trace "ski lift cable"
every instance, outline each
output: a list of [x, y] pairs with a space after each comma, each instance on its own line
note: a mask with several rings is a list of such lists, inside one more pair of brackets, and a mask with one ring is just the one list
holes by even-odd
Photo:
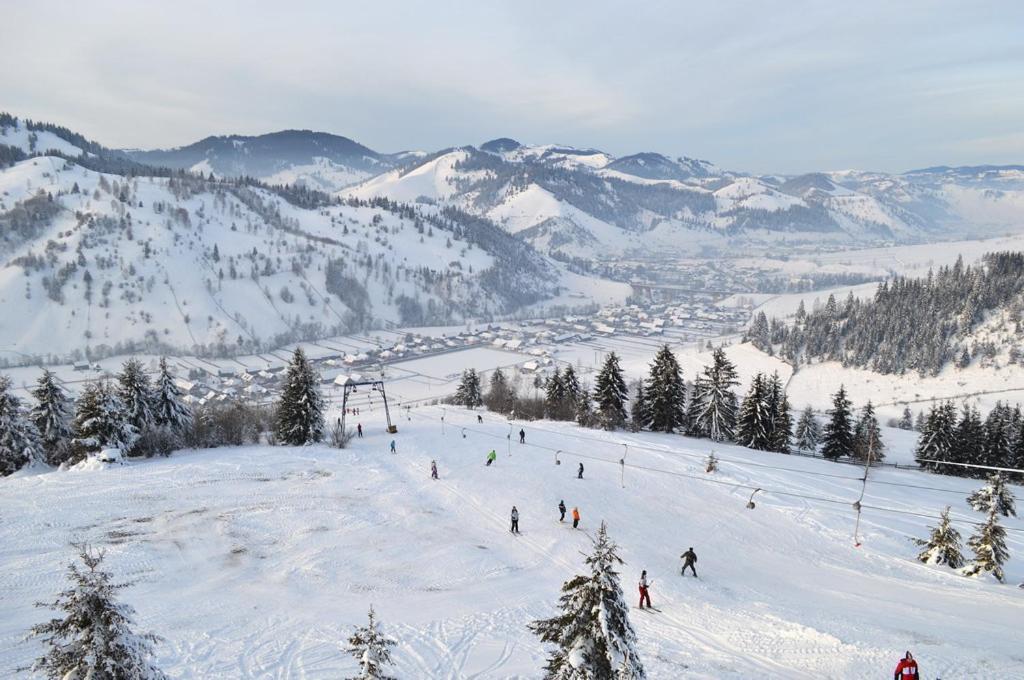
[[920, 462], [926, 462], [946, 465], [950, 465], [971, 468], [1006, 472], [1024, 474], [1024, 469], [1013, 468], [966, 463], [947, 461], [943, 461], [935, 459], [916, 459]]

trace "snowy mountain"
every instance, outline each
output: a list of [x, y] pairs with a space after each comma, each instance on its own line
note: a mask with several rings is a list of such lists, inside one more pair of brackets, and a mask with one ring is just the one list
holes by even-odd
[[345, 202], [302, 189], [275, 189], [249, 181], [215, 179], [181, 172], [122, 175], [87, 168], [99, 158], [57, 134], [16, 124], [3, 127], [7, 148], [37, 154], [0, 169], [0, 301], [0, 343], [5, 360], [76, 359], [86, 350], [94, 356], [160, 349], [219, 354], [259, 351], [286, 342], [391, 325], [447, 324], [508, 314], [527, 305], [575, 294], [575, 305], [586, 303], [593, 293], [623, 299], [629, 287], [573, 274], [487, 220], [451, 209], [378, 200]]

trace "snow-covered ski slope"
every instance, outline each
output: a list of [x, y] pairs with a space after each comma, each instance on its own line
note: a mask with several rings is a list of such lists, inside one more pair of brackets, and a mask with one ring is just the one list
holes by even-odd
[[[702, 469], [709, 442], [655, 434], [602, 433], [549, 422], [525, 424], [527, 445], [506, 442], [510, 424], [497, 416], [447, 408], [444, 435], [439, 407], [423, 407], [399, 418], [398, 455], [388, 454], [381, 412], [364, 403], [360, 418], [368, 434], [349, 449], [248, 447], [189, 452], [101, 471], [24, 475], [0, 481], [0, 671], [5, 677], [40, 653], [38, 643], [21, 641], [30, 625], [48, 616], [31, 603], [52, 598], [61, 587], [71, 541], [87, 541], [108, 550], [110, 568], [135, 584], [122, 595], [138, 609], [140, 624], [167, 638], [159, 647], [159, 663], [175, 678], [337, 678], [355, 670], [342, 642], [372, 602], [389, 633], [398, 638], [396, 675], [403, 678], [539, 678], [546, 651], [525, 627], [528, 621], [553, 614], [562, 581], [580, 571], [589, 536], [603, 518], [623, 552], [622, 585], [633, 605], [640, 569], [648, 570], [656, 613], [630, 611], [650, 678], [885, 678], [907, 648], [922, 664], [924, 678], [1024, 678], [1020, 625], [1024, 618], [1023, 521], [1010, 519], [1008, 585], [968, 579], [946, 569], [918, 564], [910, 537], [923, 536], [929, 519], [874, 508], [935, 515], [949, 502], [957, 519], [978, 520], [962, 499], [977, 482], [893, 469], [873, 470], [860, 531], [861, 547], [853, 547], [853, 503], [860, 491], [858, 468], [717, 445], [722, 469], [710, 476]], [[561, 500], [582, 512], [581, 532], [557, 521], [556, 504]], [[679, 555], [690, 545], [697, 551], [699, 579], [679, 576]], [[509, 535], [508, 515], [513, 504], [520, 509], [522, 536]], [[760, 487], [754, 511], [745, 508], [751, 487]], [[428, 477], [431, 458], [439, 463], [440, 481]], [[495, 466], [483, 466], [491, 447], [499, 453]], [[586, 464], [585, 480], [576, 480], [577, 462]]]

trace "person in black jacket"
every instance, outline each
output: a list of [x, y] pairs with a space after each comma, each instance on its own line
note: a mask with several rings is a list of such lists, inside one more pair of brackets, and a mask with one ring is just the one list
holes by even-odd
[[584, 467], [583, 463], [581, 462], [579, 463], [578, 472], [578, 479], [583, 479]]
[[690, 568], [694, 577], [698, 577], [697, 576], [694, 566], [697, 560], [697, 556], [691, 546], [687, 551], [682, 554], [681, 558], [684, 562], [681, 571], [681, 575], [685, 575], [685, 569]]
[[560, 500], [559, 505], [558, 503], [558, 508], [560, 512], [560, 522], [564, 521], [565, 516], [566, 512], [566, 507], [564, 503], [564, 500]]

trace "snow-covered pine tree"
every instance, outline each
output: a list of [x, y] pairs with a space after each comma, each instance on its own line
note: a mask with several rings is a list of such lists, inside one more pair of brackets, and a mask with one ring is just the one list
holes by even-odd
[[154, 389], [153, 408], [154, 423], [158, 426], [166, 428], [176, 435], [180, 435], [191, 426], [193, 415], [188, 405], [183, 401], [181, 393], [170, 372], [166, 358], [162, 357], [159, 363], [160, 372]]
[[856, 424], [854, 432], [854, 458], [859, 461], [866, 462], [870, 456], [872, 462], [883, 461], [885, 448], [880, 428], [872, 403], [868, 401], [862, 410], [861, 415]]
[[627, 416], [625, 405], [628, 397], [628, 393], [623, 373], [616, 354], [612, 351], [606, 358], [596, 378], [594, 392], [594, 400], [596, 407], [596, 415], [599, 426], [606, 430], [615, 430], [625, 426]]
[[87, 453], [100, 451], [105, 448], [117, 448], [126, 452], [132, 447], [139, 435], [135, 427], [128, 421], [123, 403], [117, 393], [105, 378], [86, 383], [76, 403], [76, 409], [73, 429], [75, 436], [72, 447], [77, 450], [72, 457], [72, 461], [82, 458]]
[[736, 406], [737, 400], [732, 388], [738, 384], [736, 369], [722, 348], [716, 348], [712, 355], [712, 363], [705, 367], [703, 374], [695, 382], [694, 394], [691, 398], [691, 429], [718, 442], [732, 440], [735, 435], [737, 412]]
[[963, 566], [964, 560], [961, 550], [961, 540], [959, 532], [952, 526], [949, 514], [951, 509], [948, 505], [941, 514], [939, 523], [936, 527], [932, 528], [928, 539], [915, 539], [916, 543], [924, 548], [918, 556], [918, 560], [927, 564], [944, 564], [955, 570]]
[[535, 621], [529, 626], [544, 641], [557, 647], [548, 659], [544, 677], [548, 680], [640, 680], [647, 677], [636, 649], [636, 636], [628, 618], [628, 609], [621, 587], [616, 567], [623, 564], [616, 545], [608, 537], [606, 524], [602, 522], [597, 532], [593, 552], [585, 559], [591, 573], [576, 576], [563, 584], [560, 600], [561, 612], [553, 618]]
[[20, 400], [13, 392], [10, 379], [6, 376], [0, 376], [0, 476], [7, 476], [27, 465], [44, 462], [44, 453], [36, 427], [24, 409]]
[[779, 375], [776, 371], [767, 382], [768, 398], [768, 412], [770, 417], [769, 434], [767, 449], [776, 452], [789, 453], [792, 434], [792, 419], [790, 406]]
[[299, 446], [319, 442], [325, 436], [324, 405], [320, 390], [320, 378], [299, 346], [295, 351], [287, 369], [277, 409], [275, 432], [278, 442], [285, 445]]
[[631, 428], [635, 431], [640, 431], [650, 427], [650, 414], [643, 380], [638, 380], [636, 388], [636, 395], [631, 405], [630, 417], [631, 421]]
[[488, 392], [484, 400], [484, 402], [488, 409], [494, 412], [505, 414], [510, 413], [513, 408], [515, 400], [515, 393], [502, 370], [498, 368], [491, 375]]
[[123, 364], [122, 371], [118, 376], [118, 395], [124, 406], [125, 416], [128, 421], [138, 432], [142, 432], [153, 423], [153, 396], [152, 387], [141, 362], [133, 357]]
[[459, 385], [454, 396], [454, 403], [473, 409], [483, 405], [483, 400], [479, 375], [474, 368], [464, 369], [461, 377]]
[[964, 568], [963, 573], [968, 576], [978, 576], [988, 573], [992, 574], [1001, 583], [1004, 579], [1003, 566], [1009, 557], [1005, 541], [1005, 530], [999, 523], [999, 514], [993, 506], [989, 512], [985, 523], [980, 526], [978, 533], [968, 538], [968, 545], [975, 553], [971, 564]]
[[668, 345], [664, 345], [657, 353], [650, 367], [650, 372], [645, 391], [646, 403], [650, 419], [650, 430], [671, 433], [685, 428], [685, 404], [686, 390], [679, 365]]
[[73, 587], [62, 592], [51, 605], [41, 603], [36, 606], [49, 607], [63, 613], [63, 617], [32, 627], [31, 636], [42, 637], [48, 651], [34, 663], [32, 670], [55, 680], [162, 680], [167, 677], [150, 661], [153, 655], [152, 645], [159, 640], [155, 635], [134, 633], [134, 609], [116, 601], [116, 592], [127, 586], [113, 583], [111, 573], [99, 569], [105, 554], [91, 551], [86, 547], [78, 547], [82, 567], [73, 562], [68, 565], [68, 575]]
[[[949, 461], [973, 464], [983, 464], [985, 443], [985, 436], [984, 427], [977, 409], [963, 403], [960, 419], [955, 427], [954, 434], [950, 442], [950, 448]], [[948, 468], [945, 472], [959, 474], [962, 469], [954, 466], [944, 466]]]
[[922, 468], [947, 473], [950, 466], [941, 465], [940, 461], [950, 461], [953, 453], [956, 421], [956, 415], [955, 408], [951, 402], [946, 402], [942, 404], [932, 406], [925, 420], [919, 436], [915, 456], [916, 461]]
[[703, 373], [699, 373], [694, 379], [689, 391], [689, 399], [686, 411], [687, 435], [693, 437], [707, 437], [709, 434], [705, 427], [705, 423], [700, 419], [701, 411], [705, 407], [706, 393], [706, 382]]
[[575, 408], [574, 405], [578, 403], [580, 394], [583, 390], [581, 386], [577, 375], [571, 364], [567, 364], [564, 368], [561, 381], [564, 391], [566, 401], [571, 407], [570, 413], [574, 412]]
[[55, 375], [45, 368], [32, 393], [36, 403], [30, 412], [30, 417], [40, 435], [40, 443], [45, 453], [47, 462], [51, 465], [58, 466], [69, 458], [72, 435], [71, 426], [71, 402], [66, 392], [56, 379]]
[[1002, 474], [996, 473], [990, 475], [985, 486], [975, 491], [967, 498], [967, 503], [975, 510], [985, 514], [994, 509], [997, 514], [1007, 517], [1011, 516], [1016, 517], [1015, 498], [1011, 490], [1007, 487], [1005, 478]]
[[545, 384], [545, 411], [547, 418], [554, 420], [562, 420], [567, 419], [566, 398], [566, 391], [561, 372], [556, 369], [552, 375], [548, 378]]
[[910, 430], [914, 429], [914, 416], [908, 405], [907, 407], [906, 405], [898, 422], [897, 427], [904, 430]]
[[854, 449], [854, 440], [851, 419], [851, 403], [846, 395], [845, 388], [842, 384], [833, 398], [833, 406], [829, 413], [830, 418], [824, 429], [822, 439], [822, 456], [830, 460], [838, 460], [839, 458], [852, 456]]
[[821, 426], [817, 419], [811, 406], [807, 405], [801, 414], [796, 426], [795, 435], [795, 443], [798, 449], [803, 451], [816, 452], [819, 443], [821, 439]]
[[1012, 430], [1011, 425], [1012, 409], [998, 401], [985, 420], [984, 429], [984, 451], [983, 458], [978, 464], [1001, 467], [1005, 467], [1010, 455], [1012, 439]]
[[769, 449], [772, 423], [768, 402], [768, 388], [764, 374], [758, 373], [753, 378], [747, 394], [742, 403], [737, 420], [736, 431], [736, 441], [740, 445], [759, 450], [765, 450]]
[[349, 680], [394, 680], [393, 676], [386, 674], [392, 662], [391, 655], [391, 649], [397, 643], [383, 634], [380, 629], [380, 625], [376, 618], [374, 609], [371, 605], [368, 614], [368, 621], [366, 625], [358, 627], [348, 639], [348, 652], [357, 659], [360, 669], [359, 675], [353, 677]]
[[583, 386], [578, 393], [574, 411], [574, 419], [576, 423], [582, 427], [594, 427], [596, 420], [591, 399], [590, 390]]

